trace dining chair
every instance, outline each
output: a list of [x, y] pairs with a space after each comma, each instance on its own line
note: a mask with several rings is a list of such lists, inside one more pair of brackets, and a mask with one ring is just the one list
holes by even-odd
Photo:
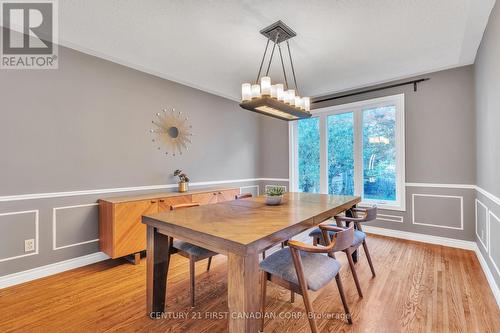
[[[195, 307], [195, 263], [208, 258], [207, 271], [209, 271], [211, 265], [211, 261], [213, 256], [217, 255], [217, 253], [190, 243], [180, 240], [173, 239], [173, 253], [177, 253], [184, 257], [189, 259], [190, 288], [191, 307]], [[195, 207], [201, 205], [198, 203], [188, 203], [184, 204], [171, 205], [170, 210], [185, 209], [183, 208]]]
[[[362, 291], [353, 261], [352, 255], [362, 244], [373, 276], [374, 278], [376, 275], [366, 241], [366, 234], [362, 230], [361, 223], [368, 222], [375, 220], [377, 216], [377, 207], [372, 207], [368, 208], [352, 208], [352, 211], [356, 213], [356, 214], [361, 213], [360, 217], [335, 216], [336, 224], [329, 224], [344, 228], [343, 223], [346, 222], [347, 227], [352, 222], [355, 228], [354, 233], [353, 242], [350, 248], [342, 250], [346, 255], [359, 296], [363, 297]], [[313, 245], [322, 244], [322, 245], [326, 244], [323, 237], [323, 233], [320, 228], [316, 228], [308, 235], [313, 238]], [[330, 238], [335, 235], [335, 231], [331, 231], [327, 234]]]
[[[324, 247], [313, 246], [293, 240], [288, 241], [288, 248], [282, 249], [272, 254], [260, 263], [261, 275], [261, 314], [260, 329], [263, 333], [265, 314], [267, 280], [302, 295], [312, 333], [318, 332], [311, 301], [308, 294], [309, 290], [318, 291], [335, 278], [348, 323], [352, 325], [352, 318], [346, 300], [340, 276], [341, 263], [333, 257], [333, 253], [350, 247], [354, 237], [354, 227], [342, 228], [321, 223], [320, 228], [323, 233], [328, 244]], [[335, 232], [330, 240], [327, 233], [332, 231]]]

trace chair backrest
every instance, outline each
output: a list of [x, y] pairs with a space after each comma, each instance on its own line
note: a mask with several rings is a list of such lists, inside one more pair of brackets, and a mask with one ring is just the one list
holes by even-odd
[[337, 232], [333, 235], [332, 242], [334, 242], [335, 243], [331, 251], [331, 252], [335, 252], [342, 251], [352, 246], [354, 238], [354, 227], [352, 226], [348, 228], [347, 228], [342, 231]]
[[183, 204], [179, 204], [170, 206], [170, 210], [173, 211], [173, 210], [186, 208], [200, 206], [200, 204], [198, 203], [187, 203]]
[[[352, 246], [354, 238], [354, 226], [350, 226], [349, 228], [343, 228], [335, 226], [324, 224], [320, 224], [319, 226], [322, 232], [323, 238], [327, 242], [326, 247], [327, 252], [335, 252], [342, 251]], [[334, 233], [330, 239], [330, 235], [333, 230]]]
[[368, 222], [376, 219], [377, 217], [377, 207], [375, 206], [369, 208], [365, 208], [366, 215], [363, 222]]
[[253, 197], [252, 193], [244, 193], [240, 194], [237, 194], [235, 197], [236, 200], [241, 199], [249, 198]]

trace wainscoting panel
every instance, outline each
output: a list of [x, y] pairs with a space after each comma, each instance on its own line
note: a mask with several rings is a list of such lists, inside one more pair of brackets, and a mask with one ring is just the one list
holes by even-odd
[[[463, 206], [463, 197], [461, 196], [442, 195], [432, 194], [418, 194], [414, 193], [412, 196], [412, 223], [418, 225], [430, 226], [438, 228], [442, 228], [462, 230], [464, 229]], [[452, 224], [443, 224], [444, 221], [448, 221]]]
[[400, 223], [404, 223], [404, 218], [403, 216], [384, 214], [377, 214], [377, 220], [383, 221]]
[[[2, 249], [0, 256], [0, 262], [4, 262], [38, 254], [39, 240], [39, 210], [30, 210], [28, 211], [23, 211], [0, 213], [0, 242]], [[24, 244], [27, 239], [34, 239], [35, 243], [34, 251], [25, 252]]]
[[240, 187], [240, 194], [245, 193], [252, 193], [253, 196], [258, 196], [260, 195], [259, 186], [257, 185], [252, 185], [250, 186], [246, 186]]
[[488, 217], [489, 219], [488, 209], [486, 205], [479, 200], [475, 198], [475, 225], [476, 223], [475, 232], [478, 240], [481, 245], [485, 251], [488, 251], [489, 233], [489, 224]]
[[500, 276], [500, 244], [497, 242], [491, 240], [491, 235], [500, 235], [500, 218], [496, 215], [493, 212], [489, 211], [489, 232], [490, 238], [488, 242], [489, 244], [488, 252], [489, 258], [494, 267], [496, 271], [497, 276]]
[[97, 203], [96, 203], [59, 207], [53, 208], [53, 250], [57, 250], [99, 241], [98, 218], [99, 207]]

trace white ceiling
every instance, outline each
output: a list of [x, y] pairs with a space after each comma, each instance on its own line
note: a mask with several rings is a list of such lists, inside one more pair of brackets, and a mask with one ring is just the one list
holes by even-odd
[[[59, 1], [60, 21], [59, 35], [61, 44], [150, 73], [222, 96], [238, 100], [240, 96], [240, 84], [255, 79], [266, 41], [258, 30], [280, 19], [297, 32], [298, 36], [291, 40], [292, 54], [302, 95], [316, 96], [447, 68], [472, 64], [495, 0], [339, 0], [310, 1], [272, 0], [260, 1], [200, 0], [65, 0]], [[272, 73], [273, 80], [282, 81], [277, 58]]]

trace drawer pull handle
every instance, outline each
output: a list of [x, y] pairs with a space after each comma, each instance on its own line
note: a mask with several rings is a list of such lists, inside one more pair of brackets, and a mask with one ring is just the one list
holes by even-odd
[[162, 199], [163, 200], [160, 200], [158, 201], [162, 203], [166, 201]]
[[152, 204], [156, 203], [156, 201], [151, 201], [151, 205]]
[[218, 194], [222, 194], [222, 192], [218, 192]]

